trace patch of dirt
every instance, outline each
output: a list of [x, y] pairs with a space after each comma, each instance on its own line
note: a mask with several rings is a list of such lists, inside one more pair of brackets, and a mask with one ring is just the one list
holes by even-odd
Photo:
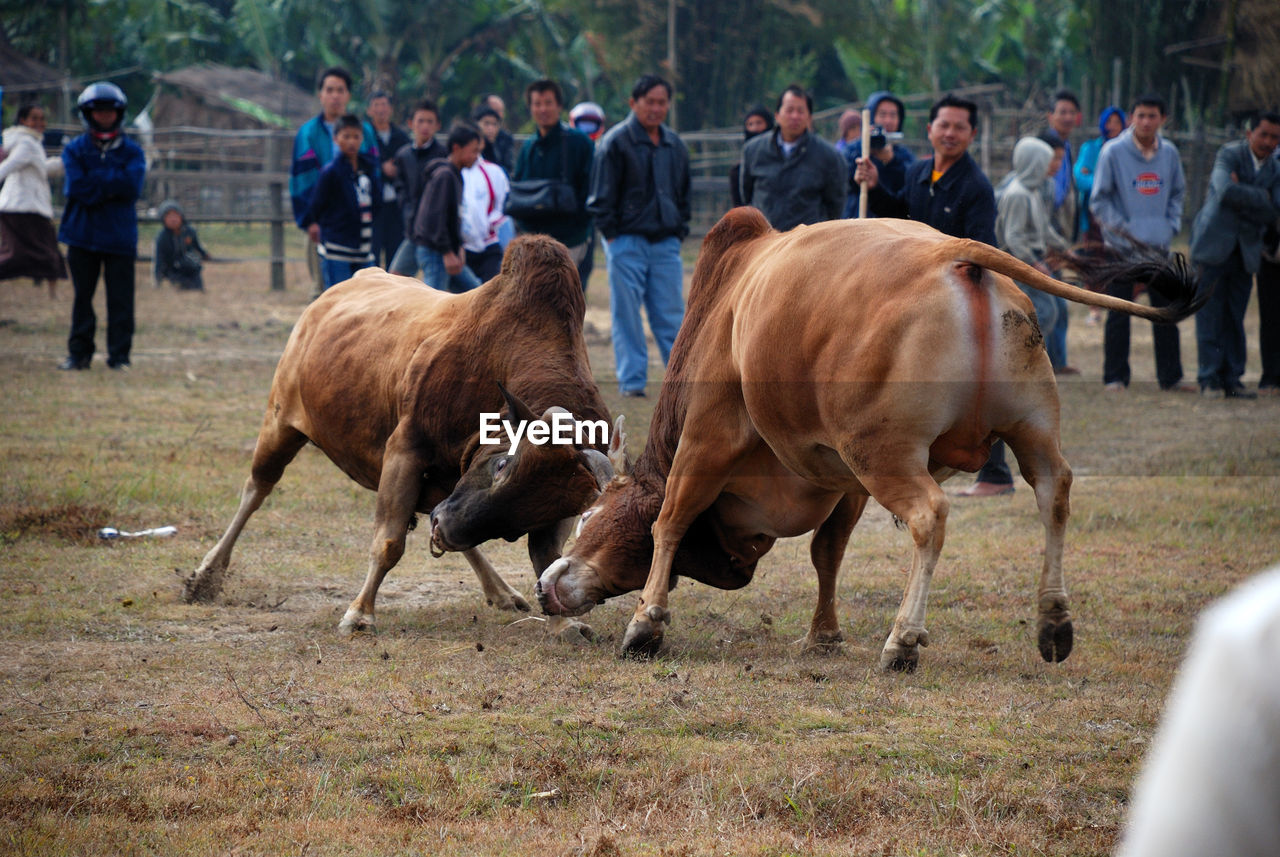
[[11, 544], [26, 536], [45, 536], [76, 544], [93, 544], [98, 541], [96, 531], [110, 520], [111, 511], [101, 506], [69, 503], [51, 507], [6, 506], [0, 507], [0, 544]]

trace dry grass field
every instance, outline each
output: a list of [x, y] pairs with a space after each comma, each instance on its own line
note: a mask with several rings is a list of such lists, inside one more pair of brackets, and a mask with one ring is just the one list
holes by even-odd
[[[911, 542], [874, 503], [853, 536], [838, 592], [846, 650], [826, 658], [799, 653], [816, 592], [805, 539], [780, 541], [747, 589], [725, 593], [687, 582], [673, 592], [669, 651], [653, 662], [622, 661], [616, 651], [634, 598], [617, 598], [587, 616], [600, 638], [579, 648], [547, 640], [539, 617], [503, 614], [483, 605], [474, 577], [461, 557], [430, 558], [423, 527], [380, 592], [378, 636], [338, 637], [337, 622], [363, 580], [374, 496], [351, 483], [314, 448], [305, 449], [239, 542], [224, 595], [215, 605], [184, 605], [180, 584], [225, 528], [243, 483], [275, 361], [306, 302], [302, 263], [291, 264], [287, 291], [270, 293], [264, 261], [211, 265], [205, 295], [154, 289], [141, 266], [133, 371], [108, 373], [99, 354], [91, 372], [58, 373], [69, 317], [70, 285], [54, 300], [25, 282], [0, 283], [0, 579], [12, 616], [0, 631], [0, 853], [37, 855], [230, 854], [293, 855], [1104, 855], [1117, 843], [1130, 790], [1197, 614], [1211, 600], [1280, 557], [1280, 401], [1212, 401], [1155, 391], [1148, 323], [1134, 323], [1134, 388], [1120, 397], [1101, 393], [1101, 331], [1073, 309], [1072, 359], [1086, 374], [1062, 382], [1064, 452], [1077, 473], [1065, 563], [1077, 644], [1065, 664], [1045, 665], [1036, 653], [1034, 595], [1043, 538], [1031, 493], [953, 503], [928, 619], [932, 642], [914, 675], [880, 674], [877, 656], [904, 587]], [[589, 292], [592, 364], [611, 407], [628, 415], [633, 453], [640, 449], [653, 400], [618, 399], [612, 381], [605, 278], [598, 269]], [[489, 545], [497, 568], [530, 598], [533, 580], [522, 543]], [[257, 235], [201, 230], [215, 255], [262, 254]], [[125, 530], [174, 524], [173, 538], [99, 541], [94, 532], [106, 524]], [[1181, 325], [1185, 367], [1194, 373], [1194, 339], [1190, 322]]]

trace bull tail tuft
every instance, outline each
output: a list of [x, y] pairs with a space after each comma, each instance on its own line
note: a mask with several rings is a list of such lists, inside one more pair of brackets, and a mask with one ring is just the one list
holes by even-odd
[[1182, 253], [1172, 253], [1135, 241], [1130, 249], [1120, 250], [1093, 243], [1065, 252], [1051, 254], [1050, 264], [1072, 270], [1083, 285], [1092, 291], [1104, 293], [1115, 288], [1130, 289], [1141, 284], [1161, 295], [1170, 302], [1166, 307], [1152, 308], [1148, 316], [1152, 321], [1173, 323], [1192, 315], [1207, 302], [1209, 292], [1198, 293], [1196, 272]]

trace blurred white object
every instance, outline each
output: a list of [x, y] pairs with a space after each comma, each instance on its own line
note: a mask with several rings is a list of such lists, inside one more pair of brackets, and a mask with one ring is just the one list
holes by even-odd
[[111, 527], [104, 527], [98, 531], [98, 538], [106, 540], [125, 538], [150, 537], [164, 537], [176, 534], [177, 528], [173, 526], [163, 526], [156, 528], [152, 528], [134, 532], [120, 531]]
[[1202, 614], [1185, 661], [1169, 697], [1164, 717], [1134, 790], [1129, 819], [1117, 857], [1177, 857], [1181, 855], [1230, 855], [1234, 857], [1260, 857], [1280, 854], [1280, 569], [1279, 565], [1245, 583]]

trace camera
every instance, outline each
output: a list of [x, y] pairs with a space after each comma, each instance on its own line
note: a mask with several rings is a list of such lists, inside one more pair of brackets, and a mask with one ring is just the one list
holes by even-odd
[[903, 139], [903, 134], [900, 132], [885, 132], [882, 126], [872, 125], [870, 128], [870, 149], [873, 151], [878, 151], [884, 148], [891, 141], [895, 141]]

